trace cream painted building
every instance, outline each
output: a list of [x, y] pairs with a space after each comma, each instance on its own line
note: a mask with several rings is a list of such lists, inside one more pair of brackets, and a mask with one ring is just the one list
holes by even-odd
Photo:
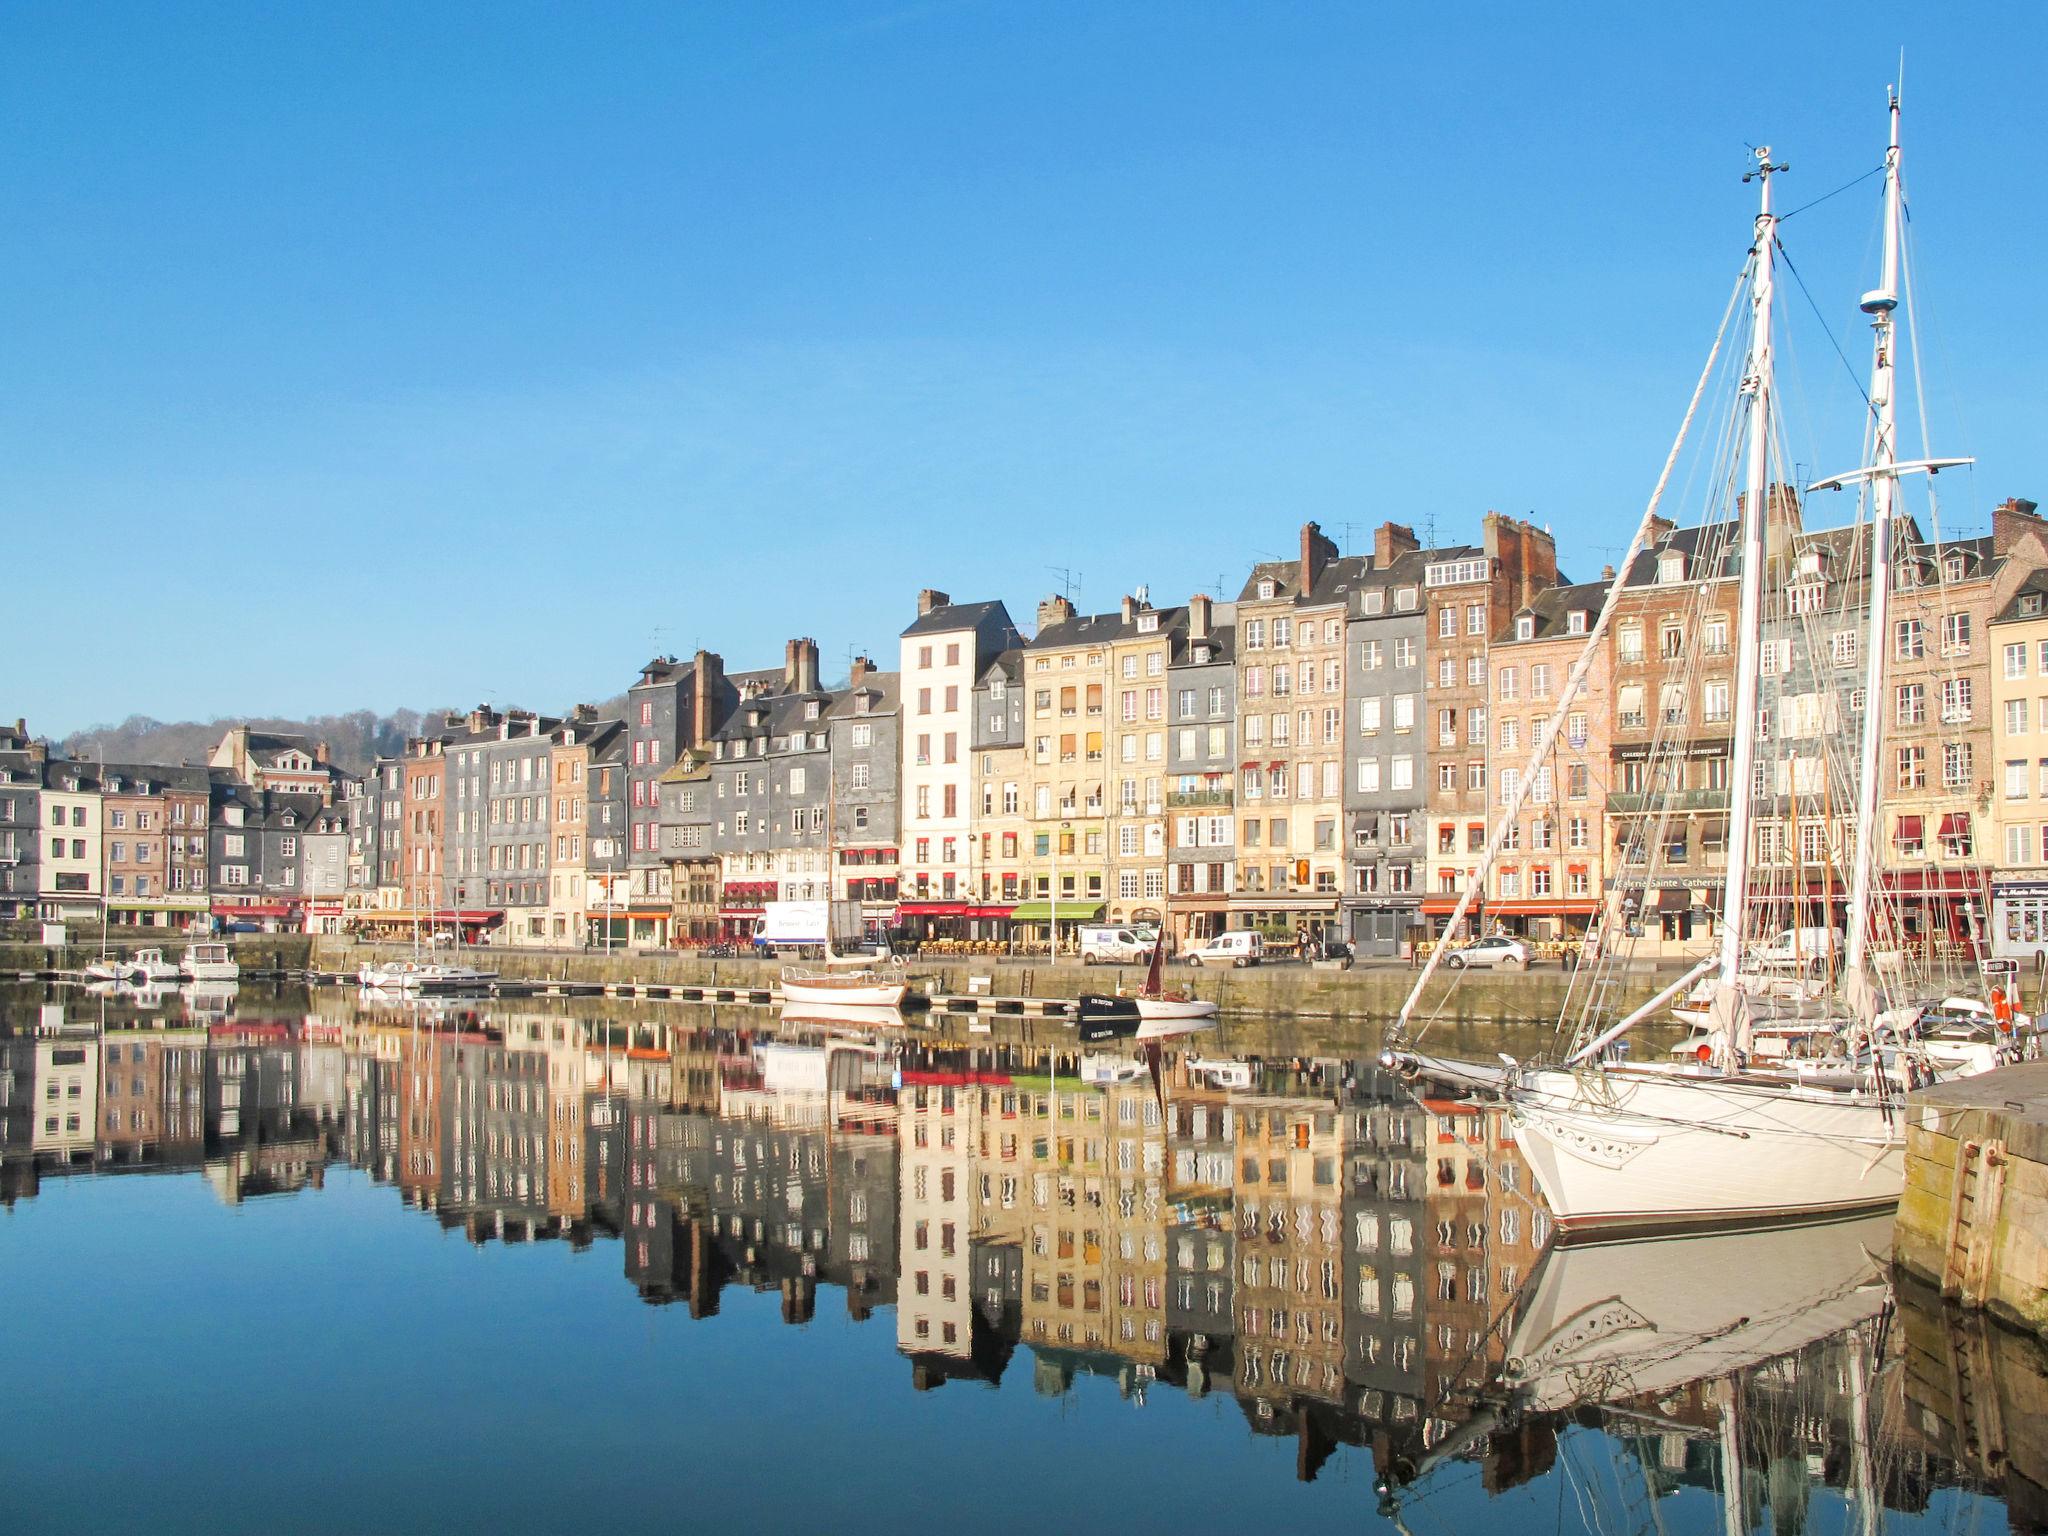
[[970, 887], [974, 818], [973, 698], [975, 686], [994, 657], [1022, 642], [1000, 601], [954, 604], [944, 593], [928, 589], [919, 594], [917, 619], [903, 631], [900, 642], [901, 734], [901, 838], [897, 896], [908, 911], [921, 904], [965, 902]]
[[44, 916], [80, 919], [99, 917], [104, 893], [103, 795], [95, 766], [77, 762], [54, 762], [47, 765], [41, 804], [42, 843], [38, 868], [40, 905]]

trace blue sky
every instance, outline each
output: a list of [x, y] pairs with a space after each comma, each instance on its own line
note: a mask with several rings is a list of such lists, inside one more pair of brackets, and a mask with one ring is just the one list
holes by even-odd
[[[2048, 22], [2040, 8], [1787, 7], [1761, 31], [1722, 8], [963, 3], [819, 4], [35, 6], [0, 21], [0, 507], [14, 555], [0, 709], [52, 734], [141, 711], [164, 718], [494, 701], [552, 707], [617, 691], [651, 651], [715, 647], [736, 667], [776, 661], [786, 636], [814, 634], [834, 671], [852, 645], [888, 657], [920, 585], [1008, 599], [1021, 618], [1069, 566], [1092, 608], [1141, 583], [1174, 600], [1291, 548], [1306, 517], [1357, 536], [1386, 516], [1459, 539], [1489, 506], [1553, 524], [1573, 575], [1592, 575], [1639, 515], [1748, 238], [1745, 144], [1769, 141], [1790, 164], [1785, 207], [1825, 194], [1877, 164], [1897, 48], [1908, 48], [1908, 169], [1936, 441], [1980, 465], [1943, 483], [1946, 529], [1980, 528], [2003, 495], [2048, 499], [2036, 378], [2041, 135], [2032, 105]], [[1792, 256], [1860, 373], [1868, 348], [1852, 307], [1874, 268], [1874, 180], [1787, 224]], [[1795, 295], [1807, 332], [1793, 389], [1813, 457], [1839, 469], [1858, 457], [1851, 383]]]

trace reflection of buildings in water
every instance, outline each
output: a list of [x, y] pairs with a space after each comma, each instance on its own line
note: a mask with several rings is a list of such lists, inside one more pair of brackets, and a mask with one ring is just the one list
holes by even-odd
[[1341, 1175], [1345, 1150], [1333, 1091], [1292, 1071], [1268, 1071], [1253, 1090], [1232, 1095], [1236, 1134], [1237, 1390], [1272, 1407], [1306, 1397], [1333, 1405], [1342, 1401], [1345, 1363]]
[[100, 1054], [96, 1038], [90, 1030], [72, 1030], [34, 1041], [34, 1078], [30, 1149], [43, 1158], [67, 1162], [89, 1158], [94, 1148], [100, 1084]]
[[1184, 1065], [1168, 1074], [1165, 1085], [1166, 1177], [1166, 1329], [1169, 1357], [1184, 1369], [1187, 1389], [1198, 1396], [1231, 1371], [1235, 1326], [1234, 1115], [1227, 1092], [1205, 1076], [1188, 1072]]
[[1428, 1389], [1419, 1338], [1423, 1323], [1427, 1170], [1421, 1128], [1424, 1117], [1402, 1083], [1375, 1067], [1360, 1069], [1344, 1092], [1344, 1108], [1350, 1140], [1342, 1226], [1349, 1271], [1344, 1300], [1349, 1341], [1344, 1375], [1353, 1389], [1351, 1408], [1380, 1435], [1413, 1433]]
[[945, 1064], [904, 1070], [898, 1106], [898, 1143], [901, 1180], [898, 1248], [902, 1265], [898, 1304], [898, 1346], [916, 1362], [928, 1358], [938, 1380], [955, 1373], [957, 1364], [971, 1360], [973, 1321], [970, 1254], [971, 1220], [969, 1189], [980, 1099], [972, 1074]]
[[1425, 1275], [1428, 1284], [1427, 1325], [1423, 1335], [1426, 1399], [1438, 1415], [1449, 1418], [1494, 1378], [1506, 1347], [1502, 1322], [1548, 1240], [1548, 1215], [1537, 1196], [1503, 1108], [1428, 1097], [1423, 1102], [1423, 1127]]
[[[1200, 1392], [1228, 1383], [1254, 1432], [1295, 1438], [1297, 1474], [1309, 1478], [1344, 1444], [1368, 1447], [1376, 1466], [1422, 1458], [1468, 1405], [1503, 1346], [1493, 1318], [1533, 1269], [1544, 1229], [1513, 1145], [1495, 1116], [1446, 1101], [1420, 1107], [1368, 1065], [1333, 1062], [1258, 1069], [1250, 1090], [1225, 1090], [1167, 1060], [1160, 1090], [1143, 1074], [1082, 1082], [1070, 1055], [1050, 1080], [1043, 1055], [1000, 1044], [917, 1047], [873, 1049], [725, 1026], [616, 1027], [540, 1008], [484, 1011], [441, 1028], [356, 1018], [333, 1030], [251, 1024], [212, 1031], [110, 1031], [93, 1037], [89, 1065], [101, 1106], [89, 1168], [203, 1167], [225, 1199], [314, 1187], [335, 1151], [479, 1240], [618, 1235], [625, 1277], [645, 1299], [712, 1314], [729, 1285], [774, 1292], [789, 1323], [813, 1317], [819, 1284], [841, 1286], [854, 1319], [892, 1304], [916, 1385], [1002, 1378], [1016, 1343], [1031, 1344], [1033, 1384], [1055, 1393], [1092, 1374], [1137, 1398], [1155, 1380]], [[1790, 1527], [1810, 1482], [1849, 1478], [1844, 1351], [1822, 1349], [1751, 1375], [1740, 1391], [1752, 1502]], [[1712, 1479], [1721, 1398], [1693, 1383], [1600, 1416], [1658, 1493]], [[1980, 1389], [1954, 1410], [1933, 1368], [1904, 1398], [1924, 1446], [1908, 1445], [1878, 1481], [1893, 1508], [1924, 1498], [1957, 1447], [1999, 1444]], [[40, 1063], [36, 1039], [0, 1039], [0, 1182], [17, 1195], [70, 1158], [35, 1158], [37, 1090], [85, 1062]], [[1546, 1471], [1562, 1417], [1537, 1413], [1458, 1451], [1496, 1492]], [[2006, 1386], [1997, 1424], [2016, 1426], [2034, 1407]], [[2006, 1473], [2017, 1511], [2036, 1487]]]

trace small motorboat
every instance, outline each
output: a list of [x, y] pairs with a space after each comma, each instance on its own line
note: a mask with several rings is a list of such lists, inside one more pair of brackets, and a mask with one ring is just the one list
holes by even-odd
[[177, 973], [192, 981], [237, 981], [240, 975], [239, 966], [227, 944], [219, 942], [194, 942], [188, 944]]
[[126, 974], [125, 962], [103, 956], [100, 960], [89, 963], [82, 972], [83, 979], [90, 985], [102, 984], [110, 985], [124, 979]]
[[178, 966], [166, 960], [161, 948], [145, 948], [138, 951], [127, 960], [121, 978], [137, 985], [147, 985], [178, 981], [180, 972]]
[[466, 966], [412, 962], [359, 967], [358, 982], [363, 989], [380, 992], [394, 992], [407, 995], [448, 994], [483, 991], [496, 979], [497, 973], [482, 971]]

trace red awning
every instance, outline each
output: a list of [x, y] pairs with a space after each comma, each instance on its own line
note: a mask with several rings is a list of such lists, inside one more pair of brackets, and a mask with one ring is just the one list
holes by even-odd
[[899, 903], [898, 910], [900, 916], [998, 918], [1007, 918], [1014, 908], [1008, 905], [986, 905], [955, 901], [907, 901]]
[[296, 903], [253, 901], [243, 904], [216, 902], [211, 907], [213, 915], [226, 918], [264, 917], [284, 917], [292, 915], [296, 909]]
[[1588, 898], [1488, 902], [1485, 910], [1487, 916], [1524, 916], [1589, 915], [1599, 910], [1599, 901]]
[[1942, 815], [1938, 834], [1943, 838], [1968, 836], [1971, 829], [1971, 818], [1968, 812], [1949, 812]]
[[1897, 819], [1896, 841], [1901, 844], [1918, 844], [1924, 842], [1924, 828], [1922, 815], [1917, 814], [1901, 814]]
[[1887, 887], [1896, 892], [1915, 892], [1978, 896], [1982, 889], [1982, 875], [1976, 871], [1954, 870], [1938, 871], [1906, 871], [1886, 876]]

